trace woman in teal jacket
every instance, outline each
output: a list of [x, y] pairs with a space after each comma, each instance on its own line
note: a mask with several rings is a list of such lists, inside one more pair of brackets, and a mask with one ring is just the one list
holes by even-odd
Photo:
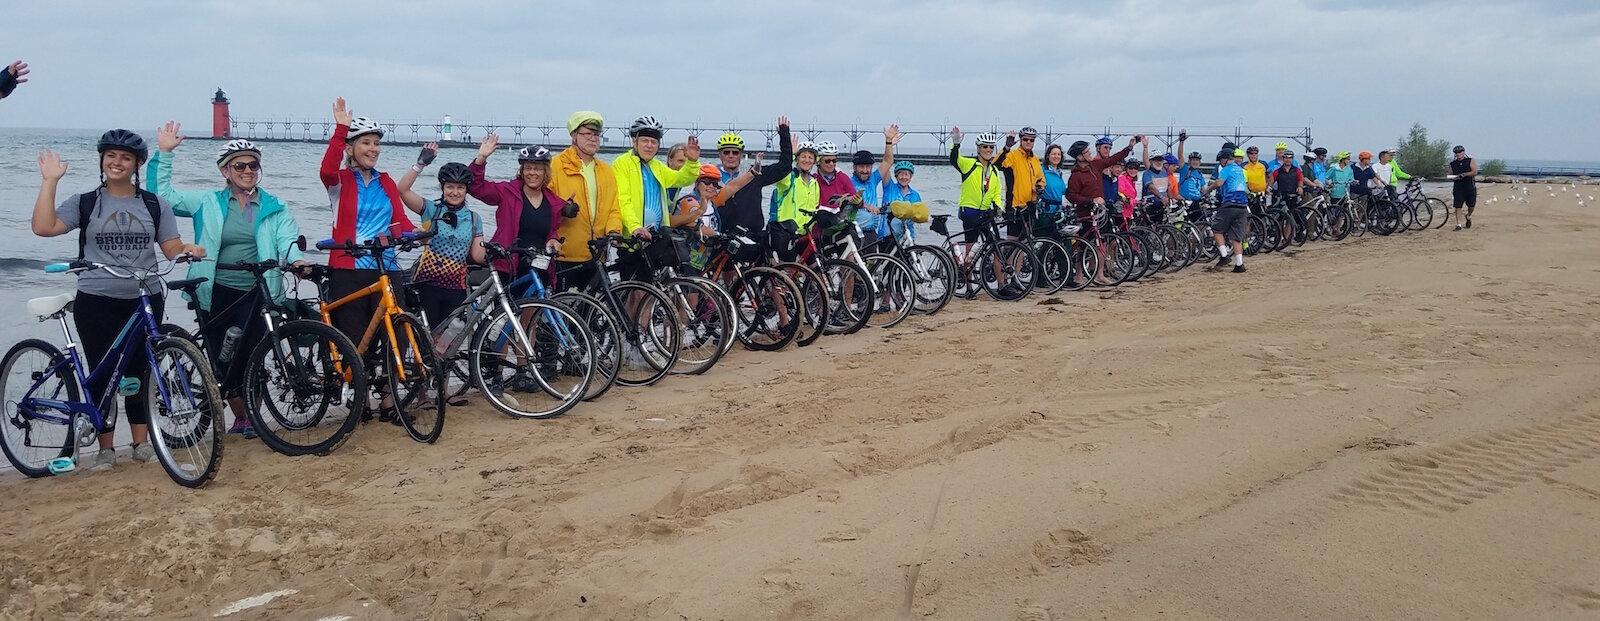
[[[178, 191], [171, 185], [173, 152], [183, 141], [178, 123], [170, 122], [158, 132], [158, 151], [147, 165], [146, 178], [149, 190], [170, 202], [175, 216], [193, 218], [196, 242], [214, 259], [190, 264], [188, 278], [206, 277], [206, 281], [199, 285], [195, 301], [206, 332], [207, 354], [216, 366], [222, 395], [227, 399], [235, 417], [230, 432], [254, 438], [241, 397], [244, 365], [219, 365], [227, 330], [237, 327], [244, 331], [229, 359], [252, 352], [266, 334], [259, 303], [252, 298], [255, 277], [248, 272], [215, 269], [220, 264], [274, 260], [284, 264], [304, 266], [297, 242], [301, 233], [292, 215], [279, 199], [259, 188], [262, 152], [248, 140], [232, 140], [218, 152], [217, 165], [224, 178], [225, 188], [213, 191]], [[265, 275], [268, 290], [275, 300], [283, 300], [282, 275], [276, 270]]]

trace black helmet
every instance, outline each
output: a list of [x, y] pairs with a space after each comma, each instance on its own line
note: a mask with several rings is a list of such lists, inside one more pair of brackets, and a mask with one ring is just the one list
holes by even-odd
[[469, 167], [464, 164], [457, 162], [450, 162], [441, 167], [438, 173], [438, 180], [441, 185], [447, 183], [456, 183], [465, 185], [469, 185], [473, 181], [474, 177]]
[[1219, 162], [1234, 158], [1234, 149], [1222, 149], [1217, 153], [1216, 160]]
[[1188, 154], [1187, 159], [1202, 159], [1202, 156], [1200, 152], [1196, 151], [1197, 152], [1192, 152]]
[[1021, 138], [1035, 138], [1037, 135], [1037, 130], [1032, 127], [1024, 127], [1019, 130], [1018, 135]]
[[1082, 140], [1078, 140], [1071, 144], [1066, 151], [1068, 156], [1075, 159], [1089, 149], [1089, 143]]
[[852, 164], [863, 164], [870, 165], [875, 163], [874, 157], [870, 151], [864, 150], [858, 150], [852, 155]]
[[1328, 149], [1321, 147], [1316, 148], [1311, 151], [1319, 158], [1326, 157], [1328, 153]]
[[136, 133], [123, 129], [115, 129], [106, 132], [100, 137], [97, 147], [98, 152], [102, 154], [109, 150], [119, 150], [126, 151], [134, 155], [139, 162], [148, 161], [148, 149], [144, 140]]

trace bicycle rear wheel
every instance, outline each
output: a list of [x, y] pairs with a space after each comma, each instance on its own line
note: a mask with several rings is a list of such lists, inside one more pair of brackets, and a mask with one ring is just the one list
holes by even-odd
[[679, 324], [683, 342], [670, 373], [696, 375], [709, 371], [721, 357], [725, 341], [732, 340], [730, 312], [722, 308], [720, 297], [712, 289], [715, 285], [686, 278], [674, 278], [664, 283], [662, 289]]
[[247, 362], [244, 385], [247, 416], [261, 440], [272, 450], [287, 455], [328, 454], [346, 441], [365, 411], [367, 384], [365, 370], [355, 347], [344, 334], [321, 322], [300, 320], [282, 324], [259, 343]]
[[486, 400], [499, 411], [514, 418], [545, 419], [565, 414], [585, 397], [590, 383], [596, 380], [597, 359], [594, 339], [579, 316], [563, 304], [548, 300], [525, 298], [512, 303], [513, 312], [509, 315], [502, 310], [493, 313], [477, 326], [466, 352], [469, 374]]
[[911, 313], [916, 301], [916, 280], [910, 267], [896, 257], [886, 254], [867, 254], [862, 257], [862, 261], [866, 264], [876, 291], [873, 302], [875, 307], [873, 315], [867, 324], [873, 327], [889, 328], [903, 321]]
[[623, 336], [623, 363], [616, 381], [625, 386], [646, 386], [658, 382], [670, 372], [678, 357], [682, 342], [682, 335], [671, 304], [661, 290], [645, 283], [626, 281], [610, 286], [625, 315], [620, 326]]
[[583, 401], [593, 400], [604, 394], [614, 385], [622, 364], [623, 338], [618, 321], [611, 313], [609, 309], [592, 296], [575, 291], [566, 291], [555, 295], [550, 299], [573, 311], [594, 339], [593, 353], [596, 359], [595, 375], [589, 383]]
[[80, 402], [80, 392], [73, 369], [64, 363], [66, 357], [55, 346], [43, 340], [27, 339], [14, 345], [0, 363], [0, 394], [3, 398], [3, 411], [0, 415], [0, 447], [13, 467], [29, 478], [49, 476], [48, 463], [53, 459], [72, 456], [74, 436], [71, 425], [39, 418], [23, 413], [17, 406], [26, 398]]
[[830, 302], [827, 289], [820, 273], [810, 266], [793, 262], [776, 263], [774, 268], [788, 276], [796, 285], [803, 313], [803, 318], [799, 325], [795, 343], [801, 347], [809, 346], [824, 334], [823, 324]]
[[826, 334], [853, 334], [866, 325], [873, 311], [871, 275], [853, 263], [838, 259], [827, 259], [822, 262], [822, 271], [829, 295], [830, 307], [823, 325]]
[[159, 462], [170, 477], [180, 485], [191, 488], [204, 486], [215, 477], [223, 456], [223, 421], [222, 400], [208, 360], [191, 341], [180, 338], [166, 337], [156, 342], [151, 353], [154, 359], [145, 393], [150, 412], [151, 438]]
[[763, 351], [778, 351], [795, 340], [805, 313], [797, 286], [791, 278], [772, 268], [757, 267], [744, 270], [732, 291], [741, 327], [738, 337], [748, 348]]
[[[1023, 299], [1032, 292], [1039, 269], [1039, 258], [1026, 246], [1016, 241], [1004, 240], [994, 245], [985, 247], [974, 262], [973, 275], [980, 282], [986, 294], [998, 301], [1015, 301]], [[998, 261], [998, 271], [994, 268]]]
[[423, 328], [421, 322], [408, 313], [400, 313], [391, 319], [395, 341], [389, 344], [387, 333], [380, 331], [377, 336], [383, 353], [382, 360], [383, 372], [392, 401], [391, 414], [415, 441], [430, 444], [439, 439], [444, 422], [447, 396], [446, 373], [434, 350], [430, 333]]
[[911, 268], [917, 280], [915, 312], [932, 315], [943, 309], [953, 296], [955, 289], [955, 261], [941, 248], [923, 245], [915, 245], [903, 250], [904, 259]]
[[1100, 256], [1094, 245], [1077, 236], [1066, 236], [1061, 242], [1067, 253], [1068, 269], [1064, 286], [1064, 290], [1081, 291], [1092, 283], [1101, 269]]
[[1066, 287], [1068, 276], [1073, 268], [1064, 246], [1053, 239], [1040, 237], [1028, 241], [1040, 262], [1035, 285], [1035, 289], [1046, 294], [1054, 294]]
[[1450, 212], [1446, 204], [1442, 199], [1431, 197], [1423, 197], [1434, 218], [1439, 222], [1433, 227], [1436, 229], [1442, 228], [1452, 220], [1449, 216]]

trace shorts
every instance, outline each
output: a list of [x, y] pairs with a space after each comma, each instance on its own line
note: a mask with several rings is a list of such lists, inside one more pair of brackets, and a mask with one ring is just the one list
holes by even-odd
[[962, 207], [959, 212], [959, 218], [963, 226], [963, 241], [968, 244], [975, 243], [981, 238], [983, 229], [990, 225], [990, 217], [987, 211], [966, 207]]
[[1007, 217], [1016, 218], [1016, 221], [1006, 224], [1006, 235], [1008, 238], [1021, 239], [1028, 237], [1028, 229], [1027, 222], [1033, 219], [1035, 210], [1029, 208], [1024, 207], [1014, 209], [1007, 213]]
[[1460, 209], [1464, 206], [1471, 208], [1475, 208], [1476, 200], [1476, 186], [1468, 186], [1464, 188], [1458, 186], [1453, 189], [1454, 209]]
[[1213, 219], [1212, 226], [1213, 232], [1223, 234], [1225, 239], [1231, 242], [1242, 242], [1247, 235], [1248, 210], [1245, 206], [1228, 204], [1217, 210]]

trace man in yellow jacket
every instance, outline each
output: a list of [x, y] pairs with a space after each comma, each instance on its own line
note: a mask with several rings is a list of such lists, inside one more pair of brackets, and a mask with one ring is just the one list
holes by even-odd
[[568, 201], [578, 205], [578, 216], [563, 219], [558, 233], [564, 239], [557, 264], [559, 279], [556, 287], [561, 290], [585, 286], [594, 276], [593, 268], [587, 266], [591, 255], [586, 242], [614, 233], [621, 234], [623, 229], [618, 207], [617, 182], [611, 166], [594, 158], [600, 147], [603, 118], [591, 110], [572, 113], [567, 122], [572, 143], [552, 161], [550, 188]]
[[[1025, 127], [1007, 135], [1004, 149], [997, 160], [1002, 171], [1008, 189], [1008, 209], [1024, 209], [1042, 193], [1045, 181], [1041, 164], [1034, 150], [1037, 132], [1033, 127]], [[1023, 222], [1008, 224], [1007, 236], [1011, 239], [1018, 239], [1025, 231]]]

